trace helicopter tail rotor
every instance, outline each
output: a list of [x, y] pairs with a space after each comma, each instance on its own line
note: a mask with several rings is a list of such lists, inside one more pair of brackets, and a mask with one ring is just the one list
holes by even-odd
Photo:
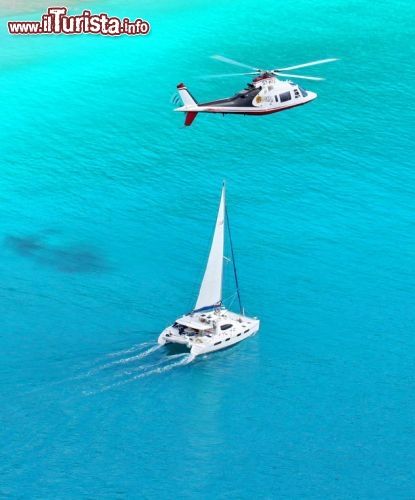
[[175, 105], [177, 105], [179, 104], [181, 99], [179, 94], [176, 91], [171, 97], [170, 102]]

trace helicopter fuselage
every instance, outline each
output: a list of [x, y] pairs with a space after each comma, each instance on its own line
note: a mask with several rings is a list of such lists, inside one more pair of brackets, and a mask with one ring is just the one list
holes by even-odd
[[198, 104], [188, 91], [184, 84], [179, 84], [177, 87], [184, 105], [174, 110], [187, 113], [186, 118], [185, 125], [190, 125], [198, 112], [230, 114], [259, 115], [274, 113], [305, 104], [312, 101], [317, 97], [316, 93], [304, 90], [303, 88], [289, 80], [280, 80], [271, 74], [264, 74], [256, 78], [243, 90], [231, 97]]

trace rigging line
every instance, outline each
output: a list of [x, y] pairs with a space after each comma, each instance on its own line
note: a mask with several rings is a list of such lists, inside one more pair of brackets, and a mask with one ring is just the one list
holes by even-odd
[[236, 287], [236, 291], [241, 314], [244, 314], [244, 312], [241, 300], [239, 286], [235, 260], [233, 245], [232, 241], [231, 232], [228, 214], [227, 208], [225, 206], [225, 211], [226, 223], [229, 237], [229, 241], [231, 250], [231, 254], [232, 258], [231, 257], [233, 268]]
[[237, 297], [237, 293], [236, 292], [226, 298], [223, 302], [227, 304], [227, 308], [231, 308], [234, 302], [236, 297]]

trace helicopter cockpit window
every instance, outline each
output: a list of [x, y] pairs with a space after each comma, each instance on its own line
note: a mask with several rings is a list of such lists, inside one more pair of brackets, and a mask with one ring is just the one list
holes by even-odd
[[303, 97], [306, 97], [307, 95], [307, 91], [302, 88], [303, 87], [298, 87]]
[[238, 93], [233, 97], [237, 99], [244, 98], [253, 98], [259, 93], [261, 89], [256, 87], [252, 86], [238, 92]]
[[278, 102], [279, 102], [278, 97], [278, 95], [273, 96], [275, 97], [275, 101]]
[[288, 92], [285, 92], [279, 95], [280, 99], [281, 102], [285, 102], [291, 99], [291, 94], [288, 90]]

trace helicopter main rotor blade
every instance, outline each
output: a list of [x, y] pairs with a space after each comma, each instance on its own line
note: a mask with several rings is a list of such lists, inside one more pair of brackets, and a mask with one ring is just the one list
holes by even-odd
[[247, 75], [255, 75], [258, 73], [256, 72], [249, 72], [247, 73], [243, 73], [227, 74], [223, 74], [207, 75], [201, 78], [212, 78], [229, 77]]
[[287, 67], [276, 69], [272, 71], [278, 72], [287, 70], [291, 70], [309, 66], [321, 64], [335, 61], [339, 60], [336, 58], [330, 58], [328, 59], [320, 60], [306, 63], [298, 65]]
[[[324, 80], [324, 78], [318, 77], [305, 76], [293, 74], [284, 73], [280, 73], [279, 71], [275, 73], [278, 76], [292, 77], [302, 79], [306, 79], [311, 80], [320, 81]], [[274, 73], [274, 71], [272, 72]]]
[[261, 72], [261, 70], [252, 66], [247, 65], [231, 59], [218, 55], [212, 55], [211, 58], [227, 63], [239, 66], [250, 69], [256, 72]]

